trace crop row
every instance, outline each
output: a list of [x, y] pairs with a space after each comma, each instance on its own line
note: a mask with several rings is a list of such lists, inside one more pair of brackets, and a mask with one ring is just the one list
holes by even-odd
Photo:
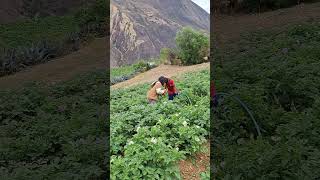
[[105, 83], [106, 79], [106, 75], [105, 70], [102, 71], [90, 73], [69, 81], [50, 86], [31, 84], [17, 91], [0, 91], [0, 169], [1, 179], [107, 179], [109, 172], [107, 171], [109, 164], [107, 161], [108, 148], [108, 107], [106, 103], [107, 96]]
[[169, 101], [164, 97], [154, 106], [147, 104], [145, 94], [149, 87], [146, 85], [139, 86], [132, 88], [114, 91], [111, 94], [111, 144], [111, 179], [160, 179], [179, 178], [180, 174], [178, 169], [177, 162], [187, 156], [199, 151], [202, 145], [208, 140], [209, 131], [209, 70], [191, 74], [186, 74], [181, 80], [177, 81], [177, 85], [183, 93], [173, 101]]

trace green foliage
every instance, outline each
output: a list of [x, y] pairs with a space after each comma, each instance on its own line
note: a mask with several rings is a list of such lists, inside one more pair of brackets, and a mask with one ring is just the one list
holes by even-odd
[[113, 68], [111, 68], [111, 75], [110, 73], [111, 78], [114, 77], [125, 75], [127, 75], [131, 74], [135, 72], [135, 69], [133, 65], [126, 65], [128, 66], [124, 66]]
[[89, 32], [96, 32], [101, 34], [99, 35], [105, 36], [106, 34], [106, 26], [107, 18], [109, 18], [109, 14], [108, 11], [109, 7], [109, 3], [105, 0], [96, 0], [96, 1], [93, 5], [89, 6], [85, 6], [83, 7], [75, 13], [75, 18], [76, 18], [78, 22], [80, 27], [84, 27], [83, 26], [87, 27]]
[[[179, 179], [180, 174], [177, 168], [177, 161], [183, 159], [186, 155], [190, 155], [200, 150], [202, 144], [205, 143], [208, 137], [209, 123], [209, 73], [207, 69], [204, 71], [185, 75], [182, 80], [177, 82], [177, 85], [183, 93], [174, 99], [174, 101], [168, 101], [166, 96], [154, 105], [148, 105], [146, 98], [146, 92], [149, 88], [149, 84], [126, 89], [122, 89], [111, 92], [111, 179], [170, 179]], [[194, 82], [201, 82], [203, 89], [207, 89], [206, 93], [200, 94], [194, 93], [198, 87], [194, 86]], [[192, 101], [184, 101], [187, 96]]]
[[173, 58], [175, 57], [172, 57], [173, 53], [169, 48], [162, 48], [160, 51], [160, 59], [161, 63], [165, 64], [166, 63], [168, 62]]
[[46, 86], [31, 84], [17, 91], [0, 91], [0, 154], [1, 158], [0, 165], [0, 173], [2, 179], [107, 179], [108, 172], [106, 168], [110, 165], [107, 161], [107, 148], [108, 140], [107, 133], [108, 129], [106, 97], [105, 76], [105, 71], [99, 71], [85, 75], [73, 80], [48, 87]]
[[155, 64], [153, 63], [147, 62], [143, 60], [138, 61], [137, 63], [133, 64], [133, 66], [136, 72], [144, 72], [149, 70], [155, 67]]
[[38, 20], [25, 20], [21, 22], [17, 22], [12, 24], [0, 24], [0, 48], [11, 49], [21, 47], [29, 47], [34, 43], [38, 43], [39, 41], [43, 41], [47, 40], [57, 42], [64, 40], [66, 36], [70, 33], [79, 31], [79, 27], [73, 17], [74, 16], [47, 16], [49, 17], [41, 18]]
[[[85, 41], [93, 35], [96, 36], [106, 36], [106, 21], [108, 5], [105, 0], [97, 0], [96, 2], [89, 6], [88, 5], [75, 12], [77, 13], [64, 16], [50, 16], [32, 19], [27, 19], [14, 23], [0, 25], [0, 63], [0, 76], [11, 74], [21, 70], [28, 66], [43, 63], [53, 58], [61, 56], [77, 50], [80, 48], [81, 42]], [[39, 3], [35, 1], [30, 4]]]
[[114, 68], [111, 69], [111, 74], [110, 82], [111, 80], [111, 85], [125, 81], [132, 78], [133, 77], [138, 74], [149, 70], [156, 67], [158, 65], [154, 62], [148, 62], [141, 60], [134, 64], [120, 67]]
[[210, 180], [210, 170], [205, 171], [207, 172], [202, 172], [200, 175], [200, 179], [203, 180]]
[[320, 40], [319, 36], [320, 28], [320, 23], [308, 23], [291, 27], [284, 32], [262, 31], [244, 36], [242, 40], [225, 50], [219, 49], [216, 53], [217, 62], [213, 69], [215, 83], [218, 92], [225, 91], [237, 96], [247, 104], [254, 114], [262, 131], [262, 137], [257, 138], [254, 126], [248, 116], [238, 104], [227, 98], [220, 100], [222, 104], [214, 111], [214, 117], [211, 131], [214, 138], [212, 146], [215, 155], [214, 164], [216, 179], [316, 179], [320, 177], [319, 165], [320, 157], [320, 134], [318, 130], [320, 126], [319, 118], [320, 113], [319, 108], [320, 96], [319, 89], [320, 78], [319, 74]]
[[176, 38], [176, 43], [178, 50], [179, 56], [181, 59], [182, 63], [186, 65], [197, 64], [204, 62], [204, 57], [207, 56], [207, 51], [209, 48], [209, 40], [208, 36], [199, 31], [193, 30], [194, 29], [188, 27], [184, 27], [177, 33]]
[[181, 61], [178, 58], [178, 54], [176, 49], [162, 48], [160, 52], [160, 60], [161, 64], [179, 65], [181, 65]]
[[160, 60], [163, 64], [164, 63], [169, 59], [169, 55], [170, 49], [168, 48], [162, 48], [160, 51]]

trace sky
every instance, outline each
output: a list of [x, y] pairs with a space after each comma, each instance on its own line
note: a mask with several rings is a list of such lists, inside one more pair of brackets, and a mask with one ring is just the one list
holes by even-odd
[[192, 1], [201, 7], [209, 13], [210, 13], [210, 0], [192, 0]]

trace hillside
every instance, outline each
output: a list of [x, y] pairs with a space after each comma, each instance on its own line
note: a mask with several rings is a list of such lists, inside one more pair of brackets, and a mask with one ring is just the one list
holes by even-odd
[[214, 34], [217, 47], [231, 42], [229, 41], [238, 41], [242, 34], [250, 32], [257, 31], [265, 29], [285, 29], [289, 25], [298, 24], [304, 22], [315, 20], [316, 21], [320, 21], [320, 3], [314, 3], [312, 4], [303, 4], [289, 8], [272, 11], [259, 14], [233, 16], [223, 15], [218, 15], [214, 16]]
[[85, 47], [73, 53], [46, 63], [37, 65], [26, 69], [20, 72], [8, 76], [0, 77], [0, 89], [11, 88], [19, 88], [26, 83], [33, 82], [39, 82], [51, 84], [61, 81], [69, 80], [73, 78], [74, 76], [91, 71], [94, 71], [98, 69], [106, 69], [106, 62], [108, 59], [106, 55], [108, 48], [107, 38], [99, 38], [94, 40], [89, 44]]
[[165, 65], [161, 65], [144, 73], [142, 73], [138, 75], [133, 78], [123, 82], [118, 83], [112, 86], [111, 85], [111, 89], [127, 88], [130, 87], [140, 84], [145, 83], [151, 83], [161, 76], [171, 77], [180, 75], [189, 72], [193, 72], [200, 71], [206, 69], [208, 70], [210, 66], [210, 63], [204, 63], [195, 65], [187, 66], [181, 66]]
[[76, 8], [86, 3], [94, 1], [92, 0], [81, 1], [77, 0], [39, 0], [35, 1], [17, 0], [1, 0], [0, 3], [0, 24], [5, 23], [9, 23], [14, 22], [21, 18], [26, 17], [28, 17], [37, 14], [38, 12], [40, 16], [57, 15], [63, 15], [67, 13], [71, 10]]
[[175, 47], [174, 38], [177, 31], [184, 26], [191, 26], [191, 27], [209, 32], [209, 28], [210, 22], [208, 13], [190, 0], [175, 0], [177, 1], [164, 0], [160, 1], [156, 0], [111, 0], [111, 19], [110, 23], [111, 39], [110, 41], [112, 46], [111, 53], [111, 67], [127, 64], [130, 64], [140, 59], [149, 58], [159, 55], [160, 49], [164, 47]]

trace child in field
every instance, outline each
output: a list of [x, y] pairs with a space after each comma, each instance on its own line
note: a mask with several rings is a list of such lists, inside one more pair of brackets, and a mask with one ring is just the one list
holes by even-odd
[[155, 104], [158, 99], [158, 96], [163, 95], [165, 94], [167, 90], [166, 89], [162, 89], [163, 86], [164, 88], [166, 81], [166, 80], [162, 78], [159, 78], [159, 80], [153, 83], [152, 82], [151, 88], [147, 93], [147, 98], [149, 103], [151, 104]]

